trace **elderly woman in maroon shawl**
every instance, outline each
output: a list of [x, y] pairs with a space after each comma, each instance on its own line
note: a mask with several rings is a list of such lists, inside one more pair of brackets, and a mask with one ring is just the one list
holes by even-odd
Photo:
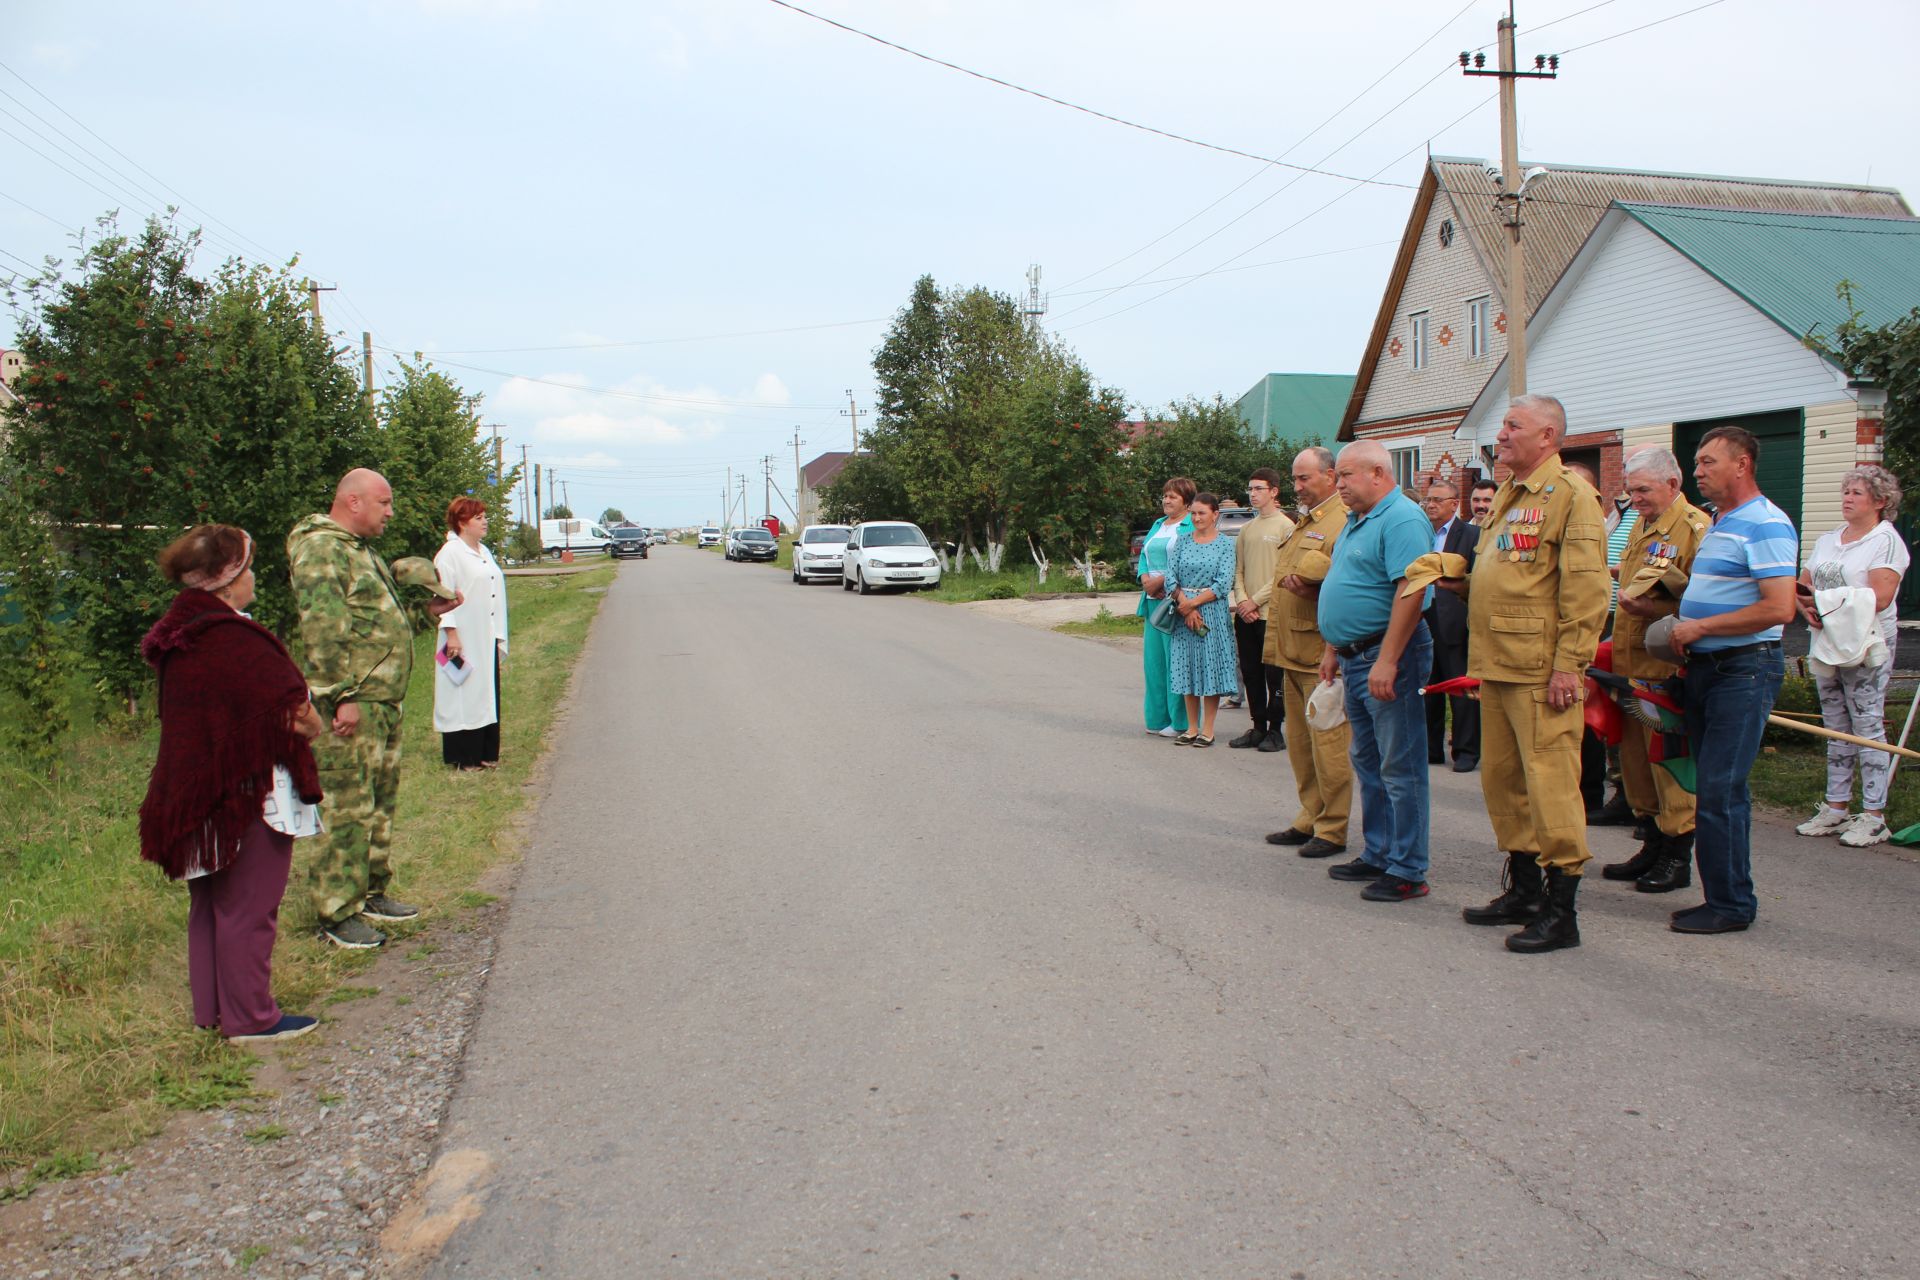
[[280, 902], [289, 876], [293, 839], [320, 830], [314, 807], [322, 797], [309, 740], [322, 730], [303, 676], [278, 638], [243, 613], [255, 596], [251, 536], [232, 526], [202, 524], [168, 546], [158, 556], [161, 572], [184, 588], [143, 641], [142, 654], [158, 674], [160, 747], [140, 816], [141, 855], [174, 879], [186, 879], [190, 894], [188, 955], [194, 1022], [237, 1042], [297, 1037], [316, 1025], [315, 1018], [283, 1014], [271, 993], [270, 966]]

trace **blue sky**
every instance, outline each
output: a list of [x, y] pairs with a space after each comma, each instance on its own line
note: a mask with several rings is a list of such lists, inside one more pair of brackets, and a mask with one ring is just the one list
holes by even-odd
[[[207, 262], [234, 250], [271, 262], [293, 257], [336, 292], [323, 295], [329, 323], [354, 345], [371, 329], [386, 377], [397, 353], [424, 352], [486, 401], [510, 448], [557, 468], [582, 512], [614, 504], [645, 524], [714, 519], [728, 467], [750, 473], [750, 514], [762, 511], [761, 457], [791, 497], [796, 426], [803, 460], [848, 443], [847, 392], [869, 407], [872, 351], [917, 276], [1021, 292], [1029, 263], [1043, 266], [1051, 326], [1101, 378], [1147, 408], [1187, 394], [1237, 396], [1266, 372], [1355, 370], [1412, 193], [1424, 153], [1497, 155], [1492, 87], [1447, 67], [1459, 50], [1490, 43], [1501, 4], [1370, 0], [1367, 4], [814, 0], [805, 8], [936, 57], [1176, 134], [1381, 183], [1376, 186], [1299, 173], [1123, 127], [917, 60], [763, 0], [386, 0], [382, 3], [120, 3], [19, 5], [6, 21], [0, 92], [0, 270], [68, 252], [74, 230], [114, 206], [128, 219], [184, 197], [186, 222], [208, 228]], [[1523, 153], [1528, 159], [1786, 178], [1867, 181], [1920, 193], [1920, 141], [1904, 98], [1920, 24], [1914, 5], [1870, 0], [1828, 18], [1790, 0], [1728, 0], [1633, 34], [1702, 0], [1532, 0], [1519, 7], [1521, 54], [1568, 51], [1560, 81], [1522, 86]]]

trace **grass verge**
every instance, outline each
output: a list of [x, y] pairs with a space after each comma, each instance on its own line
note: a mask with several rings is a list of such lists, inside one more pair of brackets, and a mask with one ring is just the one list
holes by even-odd
[[1095, 617], [1089, 620], [1068, 622], [1057, 625], [1054, 630], [1065, 634], [1102, 637], [1140, 637], [1144, 619], [1132, 613], [1114, 614], [1103, 604]]
[[[1085, 593], [1085, 580], [1068, 565], [1063, 573], [1058, 565], [1053, 567], [1044, 583], [1040, 582], [1037, 567], [1028, 564], [991, 573], [964, 571], [945, 573], [938, 587], [924, 593], [927, 598], [946, 603], [957, 603], [996, 599], [1012, 599], [1047, 593]], [[1140, 591], [1137, 584], [1097, 578], [1094, 590], [1102, 594], [1131, 594]]]
[[[88, 728], [69, 741], [61, 779], [50, 782], [0, 754], [0, 759], [0, 965], [0, 1199], [23, 1193], [37, 1182], [94, 1167], [100, 1153], [157, 1132], [171, 1109], [209, 1109], [248, 1095], [257, 1059], [190, 1025], [185, 957], [186, 890], [138, 859], [137, 813], [156, 748], [157, 727], [145, 723], [118, 732]], [[502, 766], [489, 773], [442, 772], [432, 715], [430, 636], [418, 636], [414, 678], [407, 704], [403, 779], [395, 830], [396, 893], [421, 906], [425, 922], [490, 900], [474, 888], [479, 875], [514, 852], [512, 824], [601, 596], [614, 574], [611, 567], [571, 575], [507, 579], [514, 649], [505, 675]], [[336, 952], [319, 945], [304, 884], [318, 841], [298, 841], [274, 959], [275, 994], [290, 1011], [324, 1013], [328, 1005], [361, 994], [351, 981], [372, 963], [372, 953]], [[397, 943], [424, 926], [392, 926]]]

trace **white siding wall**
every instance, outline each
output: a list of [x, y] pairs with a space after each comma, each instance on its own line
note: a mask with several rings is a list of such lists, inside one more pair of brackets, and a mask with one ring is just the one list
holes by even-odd
[[[1386, 343], [1382, 349], [1356, 426], [1363, 431], [1367, 423], [1461, 406], [1471, 403], [1506, 352], [1505, 333], [1491, 331], [1489, 353], [1481, 358], [1468, 357], [1467, 301], [1494, 292], [1445, 193], [1436, 196], [1420, 238]], [[1428, 367], [1416, 373], [1411, 367], [1409, 315], [1423, 310], [1431, 313]], [[1451, 218], [1456, 222], [1452, 245], [1442, 249], [1438, 239], [1440, 223]], [[1498, 317], [1505, 305], [1495, 296], [1491, 313]], [[1443, 345], [1439, 339], [1443, 328], [1451, 328], [1451, 340]], [[1401, 341], [1400, 355], [1389, 354], [1394, 337]]]
[[1809, 407], [1805, 411], [1805, 453], [1801, 507], [1801, 559], [1807, 561], [1816, 538], [1844, 522], [1840, 507], [1841, 476], [1856, 463], [1856, 407], [1852, 399]]
[[1643, 446], [1652, 445], [1673, 449], [1673, 427], [1671, 423], [1658, 424], [1625, 428], [1622, 434], [1623, 456]]
[[[1527, 370], [1528, 387], [1564, 401], [1574, 433], [1619, 430], [1653, 422], [1691, 421], [1833, 402], [1844, 390], [1845, 377], [1773, 322], [1637, 222], [1625, 218], [1542, 331], [1534, 332]], [[1493, 395], [1461, 431], [1490, 444], [1507, 407], [1505, 395]]]

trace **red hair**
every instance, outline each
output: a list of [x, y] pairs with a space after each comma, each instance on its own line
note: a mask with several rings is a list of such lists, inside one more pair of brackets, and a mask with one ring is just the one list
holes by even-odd
[[454, 500], [447, 509], [447, 523], [450, 530], [457, 534], [465, 523], [485, 513], [487, 509], [485, 504], [471, 497], [461, 497]]

